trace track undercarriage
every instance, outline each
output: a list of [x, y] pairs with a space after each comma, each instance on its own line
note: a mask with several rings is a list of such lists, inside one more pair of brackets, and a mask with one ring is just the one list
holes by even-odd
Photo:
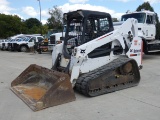
[[83, 94], [87, 96], [91, 96], [91, 97], [100, 95], [116, 91], [131, 87], [138, 85], [138, 84], [140, 80], [140, 75], [136, 61], [132, 59], [126, 58], [119, 58], [115, 60], [114, 60], [110, 63], [106, 65], [94, 70], [79, 77], [79, 78], [77, 81], [75, 86], [76, 90]]

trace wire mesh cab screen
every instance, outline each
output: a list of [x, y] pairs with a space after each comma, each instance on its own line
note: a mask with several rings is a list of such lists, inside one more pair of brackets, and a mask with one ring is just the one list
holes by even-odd
[[79, 18], [74, 18], [71, 20], [70, 21], [67, 28], [68, 29], [67, 32], [66, 36], [67, 44], [67, 49], [68, 49], [70, 53], [72, 48], [73, 49], [75, 47], [90, 41], [105, 34], [109, 32], [109, 25], [108, 18], [106, 17], [101, 17], [103, 16], [98, 17], [93, 16], [89, 16], [89, 17], [85, 19]]
[[[111, 17], [108, 13], [93, 11], [82, 10], [78, 10], [76, 11], [70, 12], [66, 14], [64, 14], [64, 22], [66, 26], [66, 30], [64, 42], [63, 51], [65, 58], [70, 58], [72, 53], [72, 50], [76, 47], [86, 43], [99, 37], [112, 31], [113, 31], [113, 26]], [[101, 46], [100, 48], [97, 49], [101, 49]]]
[[70, 23], [66, 25], [68, 25], [67, 28], [66, 41], [67, 39], [67, 48], [71, 54], [71, 49], [73, 49], [73, 48], [82, 44], [81, 42], [83, 30], [82, 19], [73, 19], [69, 22]]

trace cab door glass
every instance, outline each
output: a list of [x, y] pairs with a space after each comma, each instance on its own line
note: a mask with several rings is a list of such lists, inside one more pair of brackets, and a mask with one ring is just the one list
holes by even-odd
[[42, 42], [43, 40], [43, 38], [41, 37], [37, 37], [38, 41], [38, 42]]
[[35, 42], [36, 40], [36, 38], [34, 37], [30, 39], [29, 42]]
[[147, 18], [146, 23], [149, 24], [153, 24], [153, 16], [149, 15], [147, 15]]
[[154, 15], [147, 15], [146, 23], [145, 30], [146, 35], [147, 39], [155, 39], [156, 31], [155, 24]]

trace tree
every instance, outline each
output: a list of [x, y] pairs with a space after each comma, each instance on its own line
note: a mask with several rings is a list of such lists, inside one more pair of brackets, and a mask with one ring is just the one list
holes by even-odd
[[46, 24], [42, 26], [42, 34], [47, 34], [48, 30], [48, 24], [47, 26]]
[[22, 31], [21, 32], [22, 24], [21, 19], [16, 15], [10, 15], [0, 14], [0, 38], [6, 38], [16, 34], [20, 34]]
[[[152, 6], [151, 6], [149, 2], [144, 2], [141, 6], [140, 4], [136, 11], [141, 11], [142, 9], [149, 10], [153, 12], [154, 12], [154, 10]], [[160, 39], [160, 24], [158, 15], [156, 12], [156, 24], [157, 22], [156, 27], [156, 39]]]
[[38, 19], [34, 18], [30, 18], [26, 20], [25, 23], [27, 28], [30, 29], [35, 26], [40, 27], [41, 25], [40, 21]]
[[23, 20], [16, 15], [9, 15], [1, 14], [0, 12], [0, 38], [5, 38], [18, 34], [37, 34], [41, 33], [41, 29], [42, 30], [42, 34], [46, 34], [48, 30], [48, 26], [46, 25], [41, 25], [41, 23], [38, 19], [34, 18], [30, 18], [26, 20]]
[[24, 23], [27, 28], [27, 33], [32, 34], [36, 34], [41, 33], [41, 23], [38, 19], [34, 18], [30, 18], [26, 20], [25, 19]]
[[47, 19], [47, 24], [50, 30], [51, 29], [55, 29], [62, 30], [62, 16], [63, 14], [61, 9], [56, 6], [54, 6], [53, 9], [49, 9], [49, 14], [51, 17]]
[[136, 11], [141, 11], [142, 9], [149, 10], [153, 12], [154, 12], [154, 10], [152, 6], [151, 6], [149, 2], [144, 2], [141, 6], [140, 4]]

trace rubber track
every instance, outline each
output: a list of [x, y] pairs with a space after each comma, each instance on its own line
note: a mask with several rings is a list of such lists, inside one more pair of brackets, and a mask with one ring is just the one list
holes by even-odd
[[137, 64], [135, 64], [137, 65], [132, 67], [137, 67], [136, 69], [138, 70], [136, 74], [139, 76], [138, 81], [137, 83], [137, 81], [124, 83], [122, 84], [116, 84], [112, 86], [108, 86], [101, 88], [93, 90], [92, 89], [92, 93], [89, 89], [88, 91], [88, 86], [89, 82], [90, 82], [95, 79], [104, 74], [104, 73], [108, 73], [115, 70], [119, 67], [132, 60], [134, 59], [126, 58], [120, 58], [116, 59], [109, 63], [103, 66], [88, 73], [81, 75], [78, 79], [75, 85], [76, 90], [81, 93], [87, 96], [97, 96], [99, 95], [108, 93], [123, 89], [130, 87], [136, 86], [139, 82], [140, 79], [140, 75]]

